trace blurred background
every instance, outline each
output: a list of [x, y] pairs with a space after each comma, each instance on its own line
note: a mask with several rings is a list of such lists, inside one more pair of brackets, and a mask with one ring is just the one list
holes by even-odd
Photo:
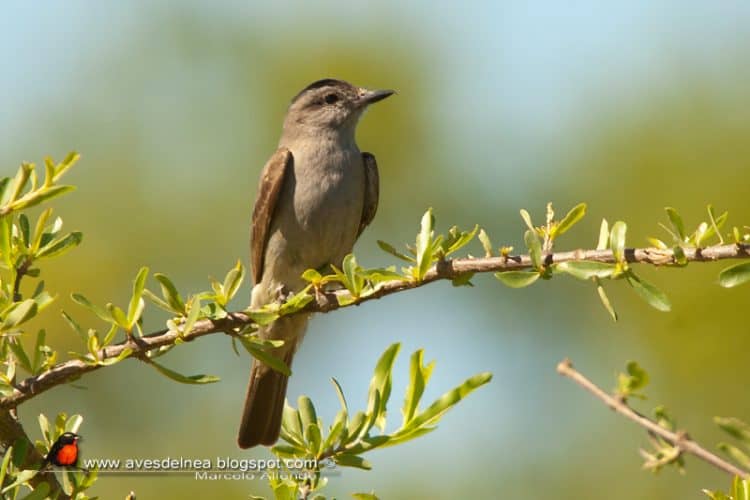
[[[0, 175], [11, 175], [22, 160], [41, 162], [46, 154], [60, 160], [70, 150], [81, 151], [82, 159], [65, 180], [79, 189], [53, 205], [68, 227], [85, 233], [83, 245], [42, 270], [49, 287], [60, 296], [43, 318], [61, 352], [80, 348], [73, 333], [58, 317], [62, 308], [88, 327], [104, 326], [68, 298], [74, 290], [99, 303], [125, 303], [139, 266], [170, 275], [184, 293], [206, 289], [208, 275], [222, 277], [237, 259], [248, 259], [249, 219], [260, 169], [275, 148], [288, 100], [310, 81], [331, 76], [374, 88], [395, 88], [398, 95], [372, 108], [359, 127], [359, 147], [377, 154], [381, 173], [380, 212], [355, 249], [360, 262], [371, 267], [395, 262], [375, 246], [378, 238], [399, 245], [414, 238], [422, 211], [433, 206], [439, 227], [482, 225], [496, 243], [522, 248], [522, 206], [541, 221], [546, 201], [553, 201], [560, 215], [580, 200], [589, 203], [589, 214], [559, 246], [594, 247], [601, 218], [628, 221], [629, 244], [644, 245], [648, 236], [667, 236], [658, 226], [665, 205], [677, 207], [692, 227], [705, 218], [706, 203], [730, 210], [730, 224], [747, 224], [748, 167], [750, 162], [750, 4], [743, 2], [466, 2], [182, 2], [4, 2], [0, 10]], [[372, 367], [386, 345], [402, 341], [390, 410], [396, 425], [411, 352], [422, 346], [437, 364], [425, 402], [475, 373], [489, 369], [496, 378], [447, 415], [437, 431], [408, 445], [371, 454], [372, 473], [347, 469], [331, 480], [325, 494], [346, 498], [350, 492], [375, 490], [382, 498], [591, 498], [628, 499], [701, 498], [700, 488], [727, 488], [729, 478], [690, 457], [685, 478], [670, 469], [656, 476], [640, 470], [639, 447], [647, 444], [643, 432], [555, 373], [556, 363], [566, 356], [598, 384], [610, 389], [627, 360], [637, 359], [653, 376], [644, 412], [663, 402], [696, 439], [710, 446], [723, 438], [710, 419], [717, 414], [750, 418], [746, 368], [750, 336], [740, 325], [747, 316], [748, 287], [724, 290], [715, 283], [721, 264], [641, 271], [645, 277], [669, 293], [674, 311], [664, 314], [648, 307], [621, 281], [607, 287], [621, 319], [613, 324], [590, 285], [563, 278], [522, 290], [506, 289], [490, 276], [476, 277], [474, 289], [441, 283], [314, 319], [295, 365], [288, 396], [310, 395], [327, 422], [339, 407], [328, 378], [340, 379], [352, 407], [363, 406]], [[83, 413], [84, 454], [89, 458], [268, 457], [266, 450], [239, 451], [234, 442], [250, 359], [234, 355], [225, 336], [215, 335], [184, 346], [162, 359], [173, 370], [220, 375], [222, 383], [195, 387], [172, 382], [133, 360], [77, 381], [85, 389], [63, 386], [19, 408], [35, 438], [37, 414]], [[199, 482], [184, 476], [102, 476], [92, 493], [117, 499], [134, 489], [140, 498], [239, 498], [269, 493], [262, 481]], [[146, 315], [147, 330], [160, 329], [165, 319], [154, 307]], [[245, 285], [234, 307], [245, 307], [250, 291]]]

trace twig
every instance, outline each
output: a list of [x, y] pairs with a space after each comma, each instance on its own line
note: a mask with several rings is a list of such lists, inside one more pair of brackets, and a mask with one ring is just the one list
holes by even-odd
[[[466, 258], [440, 261], [428, 271], [423, 279], [418, 282], [410, 279], [396, 280], [381, 283], [375, 291], [344, 306], [339, 305], [337, 297], [347, 295], [348, 291], [322, 292], [313, 295], [313, 300], [303, 309], [292, 314], [319, 312], [327, 312], [361, 303], [405, 290], [412, 289], [441, 280], [452, 280], [467, 274], [529, 269], [534, 267], [529, 255], [480, 258]], [[79, 360], [72, 360], [58, 364], [41, 374], [29, 377], [17, 384], [13, 393], [0, 399], [0, 409], [12, 408], [29, 399], [57, 385], [71, 381], [86, 373], [100, 369], [105, 365], [92, 365]], [[144, 336], [102, 348], [97, 353], [100, 360], [116, 357], [126, 349], [132, 350], [131, 357], [143, 357], [146, 352], [175, 343], [180, 336], [177, 332], [164, 329]], [[196, 322], [191, 331], [182, 335], [180, 340], [189, 341], [208, 334], [232, 332], [253, 322], [246, 313], [236, 312], [225, 318], [217, 320], [205, 319]], [[686, 260], [700, 262], [730, 259], [745, 259], [750, 257], [750, 244], [731, 244], [704, 248], [684, 248]], [[624, 256], [629, 263], [641, 263], [663, 266], [677, 263], [671, 250], [652, 248], [627, 248]], [[565, 252], [546, 254], [545, 264], [584, 260], [608, 263], [616, 262], [611, 250], [576, 250]]]
[[559, 363], [557, 367], [558, 373], [569, 378], [601, 400], [613, 410], [631, 420], [645, 429], [667, 441], [684, 453], [689, 453], [717, 468], [733, 476], [738, 476], [745, 479], [750, 478], [750, 472], [741, 469], [712, 453], [690, 438], [686, 432], [682, 431], [673, 432], [659, 425], [655, 422], [632, 409], [621, 399], [607, 393], [574, 369], [571, 361], [566, 359]]

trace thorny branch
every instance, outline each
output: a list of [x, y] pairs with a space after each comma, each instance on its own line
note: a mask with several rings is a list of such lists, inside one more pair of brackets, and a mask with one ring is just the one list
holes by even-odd
[[644, 428], [651, 433], [662, 438], [670, 443], [682, 453], [688, 453], [733, 476], [738, 476], [744, 479], [750, 478], [750, 472], [741, 469], [712, 453], [690, 438], [685, 431], [671, 431], [661, 426], [657, 423], [632, 409], [623, 399], [609, 394], [592, 382], [579, 372], [575, 370], [570, 360], [565, 359], [557, 365], [557, 371], [561, 375], [569, 378], [605, 403], [608, 407]]
[[[534, 267], [529, 255], [481, 258], [465, 258], [440, 261], [429, 270], [421, 281], [409, 279], [387, 281], [378, 285], [373, 292], [363, 296], [348, 305], [356, 305], [367, 301], [441, 280], [452, 280], [470, 273], [482, 273], [529, 269]], [[222, 319], [206, 319], [197, 321], [190, 332], [181, 333], [165, 329], [100, 349], [97, 354], [100, 360], [116, 357], [126, 349], [132, 350], [131, 357], [142, 358], [148, 352], [158, 348], [175, 344], [178, 340], [189, 341], [205, 335], [222, 332], [232, 334], [253, 323], [251, 317], [242, 312], [235, 312]], [[14, 408], [23, 402], [56, 386], [74, 380], [87, 373], [100, 369], [105, 365], [88, 364], [79, 360], [71, 360], [56, 365], [44, 373], [29, 377], [17, 383], [13, 393], [0, 399], [0, 409]], [[684, 248], [686, 261], [702, 262], [750, 257], [750, 244], [736, 243], [702, 248]], [[579, 250], [545, 254], [545, 265], [570, 261], [593, 261], [605, 263], [616, 263], [612, 250]], [[627, 263], [638, 263], [662, 266], [677, 263], [673, 251], [655, 248], [629, 248], [624, 251]], [[336, 297], [349, 294], [345, 291], [315, 293], [313, 300], [302, 309], [292, 314], [319, 312], [329, 312], [346, 306], [340, 306]]]

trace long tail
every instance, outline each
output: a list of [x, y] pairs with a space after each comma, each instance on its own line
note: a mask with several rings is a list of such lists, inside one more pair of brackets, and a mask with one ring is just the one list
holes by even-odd
[[[278, 439], [281, 427], [282, 415], [287, 387], [288, 377], [272, 369], [254, 358], [251, 370], [245, 403], [237, 440], [240, 448], [249, 448], [259, 445], [272, 446]], [[298, 343], [301, 339], [307, 324], [307, 318], [301, 315], [279, 319], [261, 332], [261, 338], [285, 340], [285, 344], [271, 353], [285, 362], [290, 369]]]

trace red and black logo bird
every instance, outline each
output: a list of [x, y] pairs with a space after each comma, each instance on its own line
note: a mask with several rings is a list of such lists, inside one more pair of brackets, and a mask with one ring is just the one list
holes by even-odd
[[59, 467], [77, 467], [79, 452], [78, 442], [81, 436], [71, 432], [65, 432], [55, 441], [45, 459], [45, 462]]

